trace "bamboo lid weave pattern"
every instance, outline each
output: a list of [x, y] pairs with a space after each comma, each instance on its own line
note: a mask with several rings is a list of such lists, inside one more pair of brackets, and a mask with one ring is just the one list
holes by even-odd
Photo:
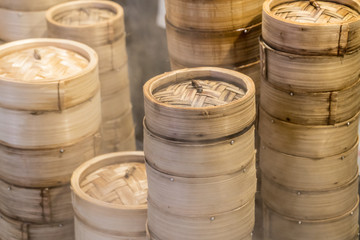
[[359, 12], [358, 12], [347, 6], [340, 4], [332, 2], [318, 1], [313, 1], [301, 1], [289, 2], [276, 6], [272, 8], [272, 12], [276, 15], [282, 18], [296, 22], [303, 23], [317, 23], [321, 24], [326, 23], [338, 23], [350, 21], [355, 19], [359, 17]]
[[51, 46], [44, 46], [46, 47], [29, 48], [6, 55], [0, 58], [0, 77], [8, 78], [20, 81], [30, 81], [35, 82], [52, 81], [76, 75], [88, 66], [89, 62], [87, 59], [75, 52]]
[[97, 8], [91, 7], [83, 7], [76, 9], [63, 12], [54, 17], [55, 20], [59, 23], [72, 26], [80, 26], [89, 25], [97, 23], [105, 22], [110, 19], [114, 17], [116, 13], [108, 9]]
[[124, 205], [142, 205], [147, 203], [147, 192], [148, 190], [145, 166], [143, 163], [137, 163], [125, 163], [112, 165], [101, 168], [85, 177], [80, 184], [80, 186], [85, 193], [94, 198], [109, 203]]
[[179, 83], [171, 85], [159, 90], [155, 94], [154, 92], [154, 97], [159, 101], [167, 104], [185, 107], [203, 107], [216, 106], [223, 105], [242, 98], [245, 94], [245, 90], [242, 89], [234, 85], [225, 82], [209, 80], [190, 80]]

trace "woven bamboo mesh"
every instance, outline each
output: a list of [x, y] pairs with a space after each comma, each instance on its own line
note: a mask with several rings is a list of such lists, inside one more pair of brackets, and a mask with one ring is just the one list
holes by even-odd
[[147, 186], [145, 166], [141, 163], [123, 163], [104, 167], [90, 174], [84, 178], [80, 185], [83, 191], [92, 197], [105, 202], [126, 205], [139, 205], [146, 204], [147, 192], [148, 187]]
[[296, 1], [292, 2], [278, 5], [271, 9], [274, 14], [285, 19], [301, 23], [315, 23], [319, 24], [328, 23], [341, 23], [354, 20], [360, 15], [358, 12], [349, 7], [345, 5], [333, 2], [319, 1]]
[[56, 16], [55, 20], [59, 23], [71, 26], [81, 26], [99, 23], [105, 22], [110, 19], [116, 15], [116, 13], [108, 9], [95, 8], [91, 7], [88, 7], [84, 6], [86, 7], [81, 7], [81, 8], [68, 11], [61, 13]]

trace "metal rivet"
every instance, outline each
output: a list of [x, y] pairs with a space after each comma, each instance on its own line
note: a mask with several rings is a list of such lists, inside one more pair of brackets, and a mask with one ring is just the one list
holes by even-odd
[[248, 31], [246, 28], [244, 31], [245, 34], [249, 32]]
[[234, 140], [231, 140], [230, 144], [232, 145], [236, 142]]
[[17, 14], [20, 18], [23, 14], [21, 12], [18, 12]]
[[265, 149], [265, 146], [262, 146], [262, 149]]
[[12, 190], [11, 186], [8, 186], [7, 190], [10, 190], [8, 191]]
[[252, 231], [250, 235], [253, 236], [254, 234]]
[[298, 193], [297, 191], [297, 195], [301, 195], [301, 194], [300, 190]]
[[354, 212], [349, 213], [352, 215], [354, 215]]
[[242, 170], [244, 171], [243, 172], [245, 173], [246, 172], [246, 168]]
[[48, 191], [50, 189], [48, 188], [44, 188], [45, 191]]
[[66, 151], [64, 149], [60, 149], [60, 153], [64, 153]]
[[298, 224], [301, 225], [303, 223], [300, 221], [298, 221]]
[[63, 224], [60, 224], [57, 226], [62, 227], [63, 227]]
[[290, 96], [294, 96], [294, 93], [292, 92], [290, 92]]
[[274, 123], [274, 120], [272, 118], [271, 123]]
[[341, 156], [341, 160], [344, 160], [346, 158], [343, 156]]
[[170, 178], [170, 181], [173, 182], [174, 180], [174, 178]]
[[213, 221], [215, 220], [215, 217], [210, 217], [210, 220]]
[[347, 122], [347, 126], [350, 126], [350, 122]]

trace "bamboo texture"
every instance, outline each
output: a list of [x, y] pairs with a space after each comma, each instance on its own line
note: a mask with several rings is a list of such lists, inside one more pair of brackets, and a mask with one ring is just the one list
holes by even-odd
[[286, 154], [311, 158], [321, 158], [340, 154], [352, 148], [357, 141], [358, 137], [358, 132], [359, 116], [357, 115], [347, 121], [333, 125], [302, 125], [285, 122], [277, 119], [269, 115], [264, 109], [260, 108], [259, 132], [261, 139], [265, 145], [275, 150], [280, 151]]
[[276, 49], [286, 52], [307, 55], [343, 55], [348, 52], [354, 51], [360, 47], [360, 3], [356, 0], [313, 1], [300, 1], [274, 0], [269, 0], [264, 3], [263, 10], [263, 27], [262, 34], [265, 42]]
[[9, 218], [1, 213], [0, 214], [0, 239], [7, 240], [46, 240], [53, 239], [70, 240], [74, 240], [74, 224], [72, 220], [67, 222], [47, 224], [37, 224], [22, 222]]
[[358, 239], [358, 230], [359, 232], [358, 217], [359, 211], [357, 202], [350, 211], [345, 213], [338, 217], [322, 220], [301, 220], [285, 217], [277, 213], [264, 204], [264, 216], [265, 240], [286, 240], [290, 239], [297, 240], [307, 240], [311, 239], [324, 240], [329, 240], [348, 239], [352, 240]]
[[271, 181], [281, 184], [291, 189], [295, 189], [299, 191], [324, 191], [335, 188], [339, 186], [343, 186], [351, 181], [353, 177], [358, 174], [357, 164], [358, 146], [357, 142], [352, 148], [345, 152], [337, 155], [321, 158], [309, 158], [290, 155], [274, 150], [262, 143], [261, 145], [260, 158], [261, 159], [260, 164], [261, 169]]
[[190, 142], [173, 140], [162, 138], [153, 133], [148, 130], [144, 119], [144, 151], [146, 158], [150, 165], [164, 173], [181, 177], [210, 177], [233, 173], [243, 169], [254, 157], [254, 126], [234, 136], [228, 137], [224, 139], [211, 141], [194, 143]]
[[0, 8], [2, 8], [20, 11], [44, 11], [51, 7], [55, 5], [60, 4], [70, 0], [38, 0], [34, 1], [24, 0], [19, 0], [15, 1], [11, 0], [2, 0], [0, 3]]
[[129, 86], [128, 69], [127, 62], [126, 64], [117, 69], [111, 70], [113, 71], [108, 71], [104, 73], [100, 73], [99, 78], [100, 80], [101, 78], [101, 95], [104, 96], [109, 96], [118, 92], [119, 92], [125, 87]]
[[263, 0], [231, 0], [211, 1], [213, 2], [206, 1], [200, 2], [189, 0], [167, 0], [165, 1], [167, 16], [168, 20], [174, 25], [183, 29], [195, 29], [203, 31], [225, 31], [238, 29], [252, 25], [261, 22], [261, 17]]
[[217, 214], [231, 210], [243, 205], [247, 202], [252, 199], [256, 191], [256, 179], [255, 160], [253, 155], [253, 159], [242, 169], [234, 173], [212, 177], [200, 178], [201, 177], [189, 178], [175, 176], [160, 172], [155, 169], [146, 162], [146, 166], [149, 188], [149, 199], [161, 209], [166, 209], [169, 213], [177, 215], [188, 216], [211, 214]]
[[[279, 51], [272, 48], [262, 41], [260, 41], [260, 53], [262, 64], [261, 70], [263, 79], [275, 86], [285, 90], [306, 93], [314, 93], [336, 91], [344, 89], [358, 82], [360, 71], [360, 50], [357, 50], [343, 56], [330, 56], [326, 55], [312, 56], [293, 54]], [[318, 42], [315, 44], [320, 46]]]
[[125, 236], [136, 239], [141, 236], [145, 239], [145, 225], [147, 214], [146, 193], [147, 187], [144, 163], [144, 156], [142, 152], [118, 152], [98, 156], [83, 164], [74, 172], [71, 180], [73, 205], [77, 221], [76, 236], [85, 238], [78, 238], [87, 240], [96, 239], [97, 234], [92, 236], [86, 229], [90, 228], [95, 232], [113, 235], [111, 239], [118, 239], [117, 236]]
[[59, 146], [58, 148], [33, 150], [18, 149], [0, 145], [0, 176], [3, 181], [19, 186], [31, 188], [42, 188], [58, 186], [68, 184], [72, 173], [80, 164], [98, 155], [100, 148], [100, 134], [97, 134], [87, 137], [74, 144]]
[[255, 61], [259, 55], [259, 47], [258, 38], [261, 33], [261, 23], [256, 24], [248, 27], [235, 30], [228, 31], [212, 32], [181, 29], [167, 21], [166, 26], [167, 37], [169, 56], [181, 65], [189, 66], [196, 65], [211, 66], [234, 65], [232, 66], [243, 65]]
[[65, 185], [57, 187], [47, 188], [27, 188], [15, 186], [0, 180], [0, 208], [3, 213], [12, 218], [27, 222], [36, 223], [40, 224], [62, 222], [70, 220], [73, 218], [73, 213], [71, 205], [70, 187], [69, 185]]
[[346, 212], [350, 211], [357, 202], [358, 194], [358, 173], [354, 174], [350, 182], [343, 185], [340, 185], [332, 189], [313, 191], [300, 191], [296, 189], [291, 189], [285, 186], [286, 183], [278, 184], [266, 177], [265, 172], [262, 172], [262, 184], [261, 193], [264, 200], [269, 207], [280, 214], [300, 220], [319, 220], [333, 218], [341, 215]]
[[[245, 128], [251, 125], [255, 118], [255, 88], [251, 79], [244, 75], [231, 70], [207, 67], [202, 68], [184, 69], [162, 74], [151, 79], [144, 85], [145, 108], [146, 124], [149, 130], [156, 133], [160, 136], [172, 139], [193, 141], [196, 140], [209, 140], [223, 137], [238, 133]], [[196, 79], [205, 79], [209, 80], [213, 79], [237, 86], [245, 91], [245, 95], [239, 99], [226, 104], [218, 106], [200, 107], [184, 107], [172, 105], [161, 102], [154, 97], [155, 93], [166, 86]]]
[[107, 96], [101, 96], [102, 115], [102, 119], [103, 123], [114, 120], [119, 118], [132, 109], [132, 106], [130, 102], [130, 86], [125, 86], [127, 87], [124, 87], [119, 91]]
[[135, 130], [133, 128], [133, 130], [130, 135], [124, 138], [119, 142], [115, 143], [111, 143], [113, 142], [103, 144], [103, 146], [102, 151], [108, 153], [118, 151], [124, 151], [135, 150], [136, 148]]
[[252, 231], [254, 224], [254, 201], [253, 199], [243, 206], [221, 214], [197, 216], [182, 216], [171, 214], [165, 210], [161, 209], [149, 200], [148, 221], [149, 232], [151, 235], [151, 239], [162, 240], [193, 240], [204, 239], [211, 240], [226, 239], [228, 240], [251, 239]]

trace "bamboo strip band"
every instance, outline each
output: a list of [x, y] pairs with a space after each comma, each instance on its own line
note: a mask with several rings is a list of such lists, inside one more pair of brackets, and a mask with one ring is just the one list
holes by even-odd
[[124, 115], [125, 113], [129, 111], [132, 107], [130, 99], [130, 86], [126, 86], [118, 92], [116, 92], [111, 95], [106, 96], [102, 96], [101, 102], [102, 112], [102, 119], [103, 123], [117, 119]]
[[184, 240], [182, 239], [193, 240], [203, 239], [212, 240], [224, 239], [231, 240], [248, 239], [248, 235], [251, 237], [255, 221], [254, 216], [254, 199], [252, 199], [243, 206], [228, 212], [224, 212], [216, 215], [207, 215], [195, 217], [189, 216], [182, 216], [171, 214], [165, 210], [165, 211], [149, 200], [148, 219], [148, 226], [152, 239], [164, 240], [168, 239], [177, 240]]
[[262, 174], [262, 183], [261, 194], [263, 199], [270, 208], [283, 215], [300, 220], [318, 220], [327, 219], [339, 216], [346, 212], [350, 211], [357, 202], [358, 200], [358, 172], [352, 177], [351, 181], [341, 186], [339, 185], [332, 189], [315, 191], [300, 191], [297, 189], [291, 189], [281, 184], [275, 183], [267, 177], [265, 171]]
[[357, 141], [358, 137], [358, 130], [359, 116], [357, 115], [347, 121], [333, 125], [302, 125], [285, 122], [277, 119], [271, 116], [260, 107], [259, 133], [263, 143], [275, 150], [280, 151], [286, 154], [302, 157], [315, 158], [321, 158], [340, 154], [352, 148]]
[[135, 129], [132, 129], [132, 132], [127, 136], [123, 137], [121, 141], [117, 141], [116, 143], [113, 141], [103, 141], [103, 145], [102, 149], [104, 153], [114, 152], [127, 151], [135, 151], [136, 149]]
[[51, 7], [61, 3], [69, 1], [70, 0], [35, 0], [37, 1], [21, 0], [14, 1], [12, 0], [2, 0], [0, 3], [0, 8], [11, 9], [9, 10], [26, 11], [44, 11]]
[[27, 188], [15, 186], [0, 180], [0, 208], [3, 213], [12, 218], [27, 222], [36, 223], [40, 224], [62, 222], [70, 220], [73, 218], [73, 212], [71, 204], [70, 189], [70, 185], [48, 188]]
[[[73, 192], [72, 197], [74, 210], [79, 221], [83, 221], [83, 223], [89, 227], [94, 226], [94, 229], [100, 229], [104, 233], [116, 233], [116, 235], [126, 233], [128, 237], [137, 236], [141, 232], [145, 238], [145, 225], [147, 212], [146, 198], [142, 195], [146, 182], [144, 182], [145, 172], [130, 168], [124, 169], [119, 169], [121, 173], [113, 175], [113, 172], [111, 176], [107, 170], [115, 165], [130, 163], [133, 164], [143, 164], [144, 160], [144, 156], [142, 152], [121, 152], [119, 153], [112, 153], [98, 156], [83, 164], [74, 172], [71, 181], [72, 190]], [[114, 198], [106, 199], [107, 202], [103, 201], [103, 193], [97, 194], [95, 192], [91, 193], [97, 198], [92, 197], [86, 193], [87, 189], [83, 189], [81, 186], [83, 182], [88, 177], [89, 182], [92, 182], [91, 176], [95, 176], [105, 169], [105, 174], [101, 176], [107, 183], [105, 188], [99, 190], [105, 192], [104, 196], [107, 195], [106, 191], [113, 192], [114, 188], [120, 187], [117, 194], [125, 194], [123, 199], [133, 199], [132, 195], [127, 195], [127, 191], [119, 191], [122, 187], [126, 188], [127, 183], [131, 188], [138, 189], [132, 192], [142, 193], [137, 198], [141, 202], [133, 204], [129, 201], [128, 204], [118, 203], [116, 199], [120, 198], [113, 194]], [[76, 229], [80, 235], [82, 231], [87, 231], [83, 228]], [[121, 183], [121, 179], [126, 181], [135, 180], [124, 184]], [[136, 182], [141, 183], [141, 187], [139, 191], [139, 185], [133, 186]], [[142, 178], [137, 179], [139, 173]], [[120, 178], [120, 182], [115, 180]], [[100, 185], [105, 182], [100, 181]]]
[[360, 47], [360, 3], [355, 0], [350, 0], [344, 1], [340, 0], [328, 1], [298, 1], [278, 0], [270, 0], [265, 2], [263, 9], [263, 27], [262, 34], [266, 43], [278, 50], [296, 54], [311, 55], [343, 55], [348, 52], [354, 51]]
[[126, 62], [122, 67], [109, 71], [100, 74], [99, 78], [101, 79], [101, 96], [109, 96], [118, 92], [119, 92], [125, 87], [129, 86], [128, 70], [128, 66]]
[[230, 0], [207, 2], [198, 2], [190, 0], [167, 0], [165, 1], [167, 16], [168, 20], [175, 26], [184, 29], [191, 29], [211, 31], [222, 31], [233, 30], [252, 25], [261, 22], [261, 16], [263, 0]]
[[217, 66], [228, 65], [236, 66], [246, 64], [257, 60], [259, 55], [259, 47], [258, 38], [261, 33], [261, 23], [256, 24], [248, 27], [229, 31], [213, 32], [190, 30], [181, 29], [167, 21], [166, 23], [168, 48], [170, 57], [180, 64], [187, 66], [195, 65], [206, 66]]
[[260, 162], [261, 171], [269, 177], [273, 181], [277, 183], [299, 191], [324, 191], [335, 188], [338, 186], [342, 186], [351, 181], [354, 175], [358, 174], [357, 164], [358, 146], [358, 141], [352, 148], [345, 152], [338, 155], [322, 158], [311, 158], [299, 157], [279, 152], [270, 148], [263, 143], [261, 143]]
[[50, 224], [37, 224], [21, 222], [17, 220], [8, 217], [0, 213], [0, 239], [29, 240], [34, 240], [32, 239], [41, 240], [57, 239], [66, 240], [74, 240], [74, 224], [72, 220], [67, 222], [56, 223]]
[[[239, 132], [246, 127], [251, 125], [255, 118], [255, 88], [251, 79], [245, 75], [229, 70], [217, 68], [209, 68], [206, 67], [202, 68], [184, 69], [163, 74], [150, 79], [144, 86], [146, 124], [149, 130], [160, 136], [172, 139], [192, 141], [195, 140], [207, 140], [219, 138], [235, 134]], [[153, 96], [157, 91], [165, 86], [175, 84], [194, 79], [214, 79], [232, 84], [246, 90], [245, 95], [240, 99], [224, 105], [211, 107], [201, 107], [193, 108], [174, 106], [160, 102]]]
[[60, 146], [58, 148], [33, 150], [18, 149], [0, 145], [0, 175], [3, 180], [9, 183], [19, 186], [35, 188], [41, 188], [59, 186], [69, 183], [72, 172], [82, 163], [96, 156], [100, 151], [100, 134], [96, 133], [73, 144]]
[[324, 240], [353, 239], [358, 239], [358, 232], [359, 228], [358, 221], [359, 210], [358, 208], [359, 202], [354, 205], [353, 209], [335, 218], [313, 221], [303, 220], [299, 221], [298, 219], [290, 218], [281, 215], [277, 213], [264, 204], [264, 223], [265, 232], [264, 240], [286, 240], [290, 239], [299, 240], [307, 240], [311, 239]]

